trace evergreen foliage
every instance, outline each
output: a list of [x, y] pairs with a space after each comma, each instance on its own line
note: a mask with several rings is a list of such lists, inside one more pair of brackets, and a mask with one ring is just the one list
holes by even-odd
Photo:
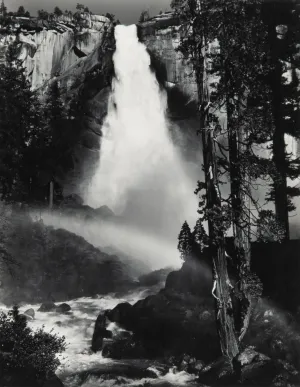
[[1, 150], [0, 155], [0, 187], [2, 199], [24, 200], [29, 194], [31, 181], [36, 170], [29, 163], [28, 156], [40, 132], [42, 131], [44, 122], [41, 110], [41, 105], [37, 96], [31, 89], [21, 62], [17, 59], [19, 47], [17, 43], [9, 45], [6, 56], [7, 63], [0, 64], [0, 124], [1, 128], [0, 133]]
[[200, 252], [204, 252], [202, 251], [209, 246], [209, 239], [207, 234], [204, 228], [203, 223], [201, 220], [202, 219], [198, 219], [196, 223], [192, 234], [194, 242], [200, 248]]
[[[62, 353], [66, 347], [65, 338], [52, 333], [48, 333], [41, 329], [34, 331], [28, 327], [26, 318], [20, 314], [17, 306], [16, 306], [6, 314], [1, 312], [0, 319], [0, 340], [2, 352], [0, 350], [0, 380], [5, 380], [6, 375], [12, 375], [16, 378], [21, 375], [26, 379], [33, 381], [43, 381], [52, 376], [60, 364], [56, 354]], [[25, 385], [29, 381], [22, 379]]]
[[144, 10], [144, 12], [143, 10], [139, 18], [139, 23], [142, 23], [148, 21], [150, 19], [150, 15], [148, 10]]
[[54, 9], [54, 14], [58, 17], [63, 15], [63, 12], [57, 5]]
[[178, 249], [180, 253], [181, 258], [184, 262], [192, 258], [193, 251], [194, 239], [190, 228], [187, 222], [185, 221], [181, 229], [180, 233], [178, 237]]

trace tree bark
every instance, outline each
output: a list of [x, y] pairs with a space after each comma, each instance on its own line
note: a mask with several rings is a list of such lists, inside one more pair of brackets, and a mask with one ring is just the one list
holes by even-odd
[[[215, 299], [217, 324], [218, 331], [222, 353], [231, 360], [235, 358], [239, 352], [239, 343], [236, 336], [232, 300], [231, 295], [232, 287], [230, 283], [227, 267], [227, 260], [225, 248], [225, 236], [216, 230], [212, 221], [208, 220], [208, 225], [210, 241], [210, 246], [213, 264], [213, 275], [214, 281], [212, 293]], [[209, 129], [202, 128], [203, 155], [204, 159], [205, 180], [206, 184], [207, 210], [217, 209], [221, 208], [220, 194], [218, 190], [217, 174], [215, 160], [215, 151], [212, 136], [212, 131]]]
[[237, 117], [233, 124], [229, 106], [227, 109], [228, 113], [228, 120], [227, 124], [229, 151], [230, 173], [231, 197], [233, 233], [235, 250], [235, 263], [238, 280], [237, 299], [238, 308], [235, 312], [235, 326], [239, 336], [239, 340], [242, 340], [248, 328], [251, 315], [251, 311], [252, 297], [247, 288], [247, 281], [250, 271], [251, 252], [250, 235], [250, 199], [249, 195], [251, 194], [250, 181], [247, 171], [247, 166], [241, 162], [244, 153], [247, 149], [247, 134], [244, 127], [242, 115], [247, 103], [247, 96], [245, 95], [239, 99]]
[[[216, 307], [216, 316], [217, 326], [221, 349], [222, 353], [232, 361], [238, 354], [240, 350], [239, 343], [235, 330], [232, 300], [231, 294], [232, 288], [229, 278], [227, 266], [227, 260], [225, 248], [225, 237], [224, 233], [217, 229], [210, 217], [208, 217], [208, 225], [211, 253], [213, 265], [213, 276], [214, 280], [212, 292], [215, 299]], [[209, 126], [208, 118], [209, 106], [209, 91], [205, 72], [206, 64], [206, 53], [204, 48], [199, 54], [198, 63], [199, 65], [196, 71], [196, 75], [198, 88], [198, 97], [200, 109], [200, 130], [202, 134], [203, 156], [206, 190], [206, 203], [208, 211], [213, 210], [220, 211], [222, 203], [219, 189], [217, 168], [216, 161], [216, 153], [213, 136], [213, 127]]]

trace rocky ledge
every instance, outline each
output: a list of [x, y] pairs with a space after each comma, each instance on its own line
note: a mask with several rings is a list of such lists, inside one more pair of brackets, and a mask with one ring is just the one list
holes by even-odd
[[106, 17], [101, 15], [91, 15], [90, 13], [84, 12], [69, 16], [65, 15], [47, 20], [35, 18], [13, 17], [0, 27], [0, 61], [4, 61], [6, 49], [12, 42], [16, 41], [19, 45], [19, 57], [22, 61], [25, 68], [28, 78], [31, 82], [33, 89], [37, 89], [54, 76], [63, 73], [71, 66], [83, 57], [89, 55], [99, 44], [102, 40], [106, 31], [112, 24], [110, 20]]
[[257, 305], [247, 334], [244, 339], [244, 349], [236, 363], [234, 374], [226, 360], [221, 356], [215, 323], [214, 302], [211, 293], [211, 278], [210, 271], [204, 262], [185, 262], [180, 270], [169, 274], [164, 288], [156, 294], [139, 301], [135, 304], [123, 303], [99, 315], [95, 327], [91, 348], [95, 352], [102, 350], [102, 356], [117, 359], [154, 359], [177, 369], [198, 374], [200, 382], [210, 386], [234, 385], [238, 378], [238, 385], [255, 385], [294, 386], [299, 385], [300, 357], [299, 353], [300, 341], [299, 318], [281, 310], [264, 298]]

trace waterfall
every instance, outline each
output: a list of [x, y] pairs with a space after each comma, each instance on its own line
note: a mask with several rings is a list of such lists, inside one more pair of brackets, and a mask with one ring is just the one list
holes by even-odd
[[191, 178], [192, 166], [184, 161], [179, 150], [173, 143], [170, 137], [170, 129], [171, 125], [166, 116], [167, 102], [166, 93], [160, 88], [155, 76], [150, 68], [150, 58], [145, 45], [138, 41], [136, 25], [126, 26], [120, 25], [115, 28], [116, 50], [113, 58], [115, 70], [115, 78], [113, 82], [107, 117], [103, 127], [100, 156], [99, 163], [85, 196], [85, 202], [95, 208], [106, 205], [126, 220], [128, 226], [148, 235], [157, 235], [170, 240], [176, 252], [177, 238], [182, 224], [186, 219], [193, 226], [197, 213], [197, 198], [194, 194], [196, 183], [195, 175]]

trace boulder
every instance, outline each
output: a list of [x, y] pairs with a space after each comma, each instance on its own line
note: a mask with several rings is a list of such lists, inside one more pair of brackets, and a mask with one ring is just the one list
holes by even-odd
[[28, 321], [32, 321], [33, 319], [31, 316], [23, 314], [21, 314], [19, 315]]
[[147, 358], [148, 352], [141, 342], [136, 341], [131, 338], [127, 339], [114, 341], [105, 345], [102, 352], [102, 356], [106, 358], [111, 358], [119, 360], [124, 359], [140, 359]]
[[124, 303], [119, 304], [112, 310], [107, 312], [107, 316], [110, 321], [115, 322], [119, 324], [129, 330], [134, 326], [134, 310], [131, 304], [130, 304], [126, 302]]
[[105, 315], [106, 314], [100, 314], [97, 319], [95, 325], [94, 331], [92, 339], [92, 344], [91, 348], [93, 352], [97, 352], [102, 350], [103, 346], [103, 340], [106, 338], [112, 338], [112, 332], [106, 329], [107, 325], [107, 319]]
[[298, 372], [291, 366], [287, 363], [273, 359], [272, 359], [265, 355], [257, 352], [251, 347], [247, 347], [233, 362], [234, 372], [228, 360], [223, 357], [205, 367], [200, 372], [198, 382], [211, 386], [230, 386], [234, 385], [245, 386], [278, 386], [299, 385], [300, 380]]
[[164, 283], [165, 282], [167, 277], [172, 270], [171, 268], [163, 268], [165, 269], [156, 270], [150, 273], [146, 274], [143, 275], [139, 277], [139, 282], [141, 286], [149, 287]]
[[60, 313], [64, 314], [70, 312], [71, 310], [71, 306], [66, 303], [63, 303], [59, 305], [55, 308], [56, 313]]
[[[110, 379], [113, 374], [113, 378], [119, 377], [127, 379], [141, 380], [147, 378], [156, 379], [157, 377], [155, 372], [149, 368], [149, 364], [138, 364], [138, 361], [134, 364], [130, 364], [118, 362], [116, 363], [100, 364], [86, 370], [78, 372], [70, 376], [70, 380], [74, 375], [80, 384], [77, 385], [82, 385], [86, 383], [87, 379], [91, 377], [94, 377], [98, 379], [101, 377], [104, 381], [106, 377]], [[101, 385], [106, 386], [108, 385], [105, 382]], [[118, 385], [117, 381], [115, 385]]]
[[56, 305], [52, 302], [45, 302], [47, 303], [43, 303], [38, 310], [40, 312], [48, 312], [55, 311], [56, 307]]
[[34, 309], [31, 308], [31, 309], [26, 310], [24, 313], [24, 315], [30, 317], [32, 319], [36, 318], [35, 317], [35, 313]]

